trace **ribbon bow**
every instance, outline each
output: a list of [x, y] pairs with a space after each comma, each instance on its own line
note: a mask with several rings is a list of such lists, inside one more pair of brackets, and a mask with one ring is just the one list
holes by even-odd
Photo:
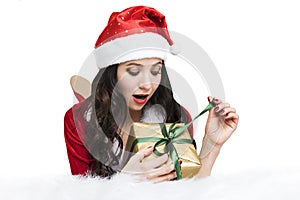
[[[175, 123], [171, 124], [168, 133], [164, 123], [160, 123], [161, 130], [163, 137], [164, 138], [156, 137], [152, 137], [136, 138], [132, 144], [130, 152], [133, 152], [135, 145], [141, 142], [155, 142], [154, 149], [153, 153], [154, 153], [159, 156], [163, 155], [164, 153], [169, 152], [172, 160], [174, 164], [175, 172], [176, 170], [177, 180], [178, 180], [182, 179], [182, 175], [180, 169], [179, 159], [178, 156], [174, 143], [181, 144], [192, 144], [194, 140], [190, 139], [182, 138], [176, 138], [179, 136], [199, 117], [211, 109], [214, 105], [213, 101], [211, 101], [205, 109], [201, 112], [192, 120], [188, 123], [181, 127], [173, 127], [177, 124]], [[164, 152], [159, 152], [156, 148], [159, 146], [164, 145], [165, 143], [165, 147]]]

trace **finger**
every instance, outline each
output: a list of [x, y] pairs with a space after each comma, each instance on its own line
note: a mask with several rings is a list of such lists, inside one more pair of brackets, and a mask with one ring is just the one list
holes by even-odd
[[154, 147], [150, 146], [137, 152], [132, 158], [132, 160], [141, 162], [144, 158], [145, 157], [149, 155], [153, 152], [153, 148]]
[[151, 182], [156, 183], [162, 182], [165, 181], [169, 181], [175, 179], [177, 177], [176, 172], [171, 172], [171, 173], [161, 176], [155, 178], [151, 180]]
[[238, 119], [239, 118], [238, 114], [237, 114], [234, 112], [230, 112], [226, 115], [225, 119]]
[[214, 109], [215, 113], [221, 114], [219, 113], [225, 108], [229, 108], [230, 106], [230, 104], [226, 103], [221, 103], [217, 105], [217, 107], [216, 105]]
[[221, 114], [219, 115], [226, 116], [230, 113], [235, 113], [236, 111], [236, 109], [231, 107], [226, 107], [224, 108], [217, 113]]
[[152, 160], [149, 160], [145, 162], [143, 162], [144, 167], [147, 169], [154, 169], [162, 165], [167, 162], [169, 157], [168, 154], [164, 154], [164, 155], [158, 157]]
[[213, 117], [217, 117], [216, 116], [215, 112], [213, 112], [218, 104], [219, 104], [223, 101], [218, 100], [220, 99], [214, 98], [212, 96], [208, 96], [207, 98], [210, 103], [213, 102], [213, 104], [214, 108], [209, 110], [209, 117], [208, 115], [209, 118]]
[[222, 103], [222, 101], [221, 100], [217, 98], [213, 98], [213, 103], [216, 105]]
[[212, 101], [213, 97], [212, 96], [208, 96], [207, 98], [209, 103]]
[[207, 98], [209, 103], [213, 101], [214, 104], [218, 104], [223, 102], [222, 101], [216, 98], [211, 97], [213, 96], [208, 96]]
[[237, 114], [235, 114], [235, 118], [234, 116], [233, 121], [236, 123], [234, 124], [238, 124], [239, 119], [239, 115]]
[[239, 119], [239, 115], [235, 113], [228, 113], [228, 114], [225, 118], [226, 120], [230, 119], [234, 120], [232, 121], [237, 124]]
[[174, 169], [174, 164], [172, 163], [168, 164], [170, 165], [165, 165], [158, 168], [152, 171], [151, 173], [147, 174], [146, 178], [149, 180], [151, 180], [157, 177], [165, 175], [171, 173], [173, 170], [174, 172], [175, 167]]
[[229, 113], [228, 116], [225, 117], [226, 123], [227, 124], [231, 127], [231, 128], [236, 129], [238, 122], [239, 116], [235, 113]]

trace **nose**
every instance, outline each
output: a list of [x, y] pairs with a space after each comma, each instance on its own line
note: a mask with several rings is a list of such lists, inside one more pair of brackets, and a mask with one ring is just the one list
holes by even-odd
[[139, 85], [139, 88], [145, 90], [149, 90], [151, 89], [152, 81], [150, 75], [151, 74], [145, 73], [141, 78]]

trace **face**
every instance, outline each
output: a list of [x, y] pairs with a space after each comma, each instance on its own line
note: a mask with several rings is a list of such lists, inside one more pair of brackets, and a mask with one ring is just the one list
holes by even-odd
[[119, 64], [117, 71], [117, 75], [118, 85], [125, 99], [130, 111], [141, 111], [144, 106], [149, 100], [157, 89], [159, 85], [161, 80], [161, 76], [162, 60], [158, 58], [145, 58], [147, 59], [142, 59], [129, 61]]

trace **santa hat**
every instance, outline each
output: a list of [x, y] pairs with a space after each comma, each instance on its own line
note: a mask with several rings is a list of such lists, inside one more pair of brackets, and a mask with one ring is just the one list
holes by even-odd
[[176, 54], [171, 48], [174, 44], [170, 37], [165, 18], [166, 17], [153, 8], [144, 6], [134, 6], [126, 9], [120, 12], [115, 12], [111, 14], [107, 25], [99, 37], [95, 45], [95, 50], [93, 51], [96, 61], [97, 67], [101, 68], [131, 60], [146, 58], [157, 58], [166, 59], [167, 51]]

